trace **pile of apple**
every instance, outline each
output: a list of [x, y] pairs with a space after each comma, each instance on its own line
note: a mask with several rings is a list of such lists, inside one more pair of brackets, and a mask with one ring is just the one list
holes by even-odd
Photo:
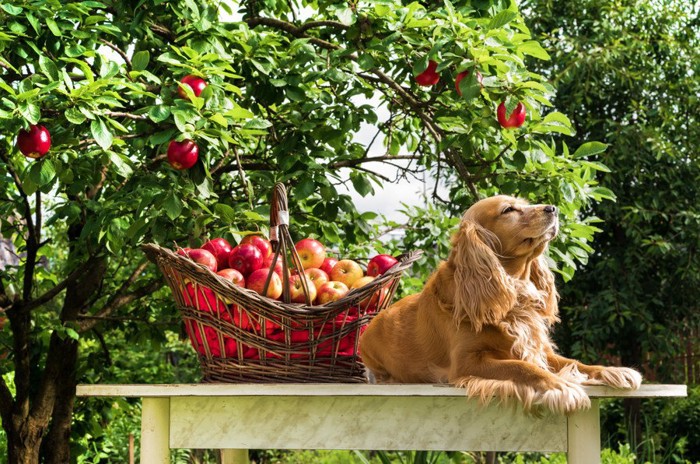
[[[351, 290], [367, 285], [397, 263], [397, 258], [384, 254], [375, 255], [368, 263], [366, 273], [359, 263], [350, 259], [337, 259], [327, 256], [325, 246], [318, 240], [306, 237], [294, 245], [303, 267], [303, 272], [289, 271], [290, 297], [292, 303], [307, 303], [302, 281], [306, 283], [309, 301], [313, 304], [321, 305], [341, 299]], [[217, 238], [207, 241], [200, 249], [180, 248], [176, 252], [205, 267], [225, 279], [272, 299], [279, 300], [283, 292], [283, 263], [279, 255], [276, 261], [270, 242], [261, 235], [252, 234], [244, 237], [237, 246], [232, 246], [225, 238]], [[216, 313], [218, 318], [259, 336], [282, 343], [286, 336], [281, 324], [255, 315], [236, 304], [228, 304], [220, 298], [209, 288], [187, 282], [183, 294], [186, 304], [201, 311]], [[195, 350], [202, 355], [208, 353], [214, 357], [235, 357], [240, 345], [243, 358], [256, 359], [260, 356], [257, 348], [237, 344], [232, 338], [222, 335], [210, 327], [198, 328], [194, 321], [188, 321], [186, 329]], [[360, 314], [356, 306], [313, 329], [315, 340], [327, 338], [315, 347], [318, 356], [328, 356], [333, 352], [343, 355], [353, 355], [357, 334], [351, 332], [338, 339], [332, 337], [339, 327], [358, 318]], [[373, 312], [388, 296], [387, 286], [378, 289], [358, 303], [364, 312]], [[292, 329], [288, 334], [292, 343], [302, 344], [309, 341], [311, 335], [308, 328], [299, 325], [299, 330]], [[310, 353], [298, 352], [292, 354], [292, 358], [306, 358]], [[271, 278], [266, 293], [264, 287], [269, 274]]]

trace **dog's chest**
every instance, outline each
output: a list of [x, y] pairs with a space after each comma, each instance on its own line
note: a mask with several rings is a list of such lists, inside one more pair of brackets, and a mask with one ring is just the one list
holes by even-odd
[[549, 337], [549, 329], [544, 319], [537, 314], [530, 311], [513, 311], [500, 325], [502, 330], [512, 338], [511, 354], [514, 358], [533, 363], [548, 370], [547, 353], [552, 347], [552, 343]]

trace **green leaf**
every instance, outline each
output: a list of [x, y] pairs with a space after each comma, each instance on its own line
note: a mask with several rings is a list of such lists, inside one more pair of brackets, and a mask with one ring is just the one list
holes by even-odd
[[109, 159], [113, 164], [118, 174], [119, 175], [124, 178], [128, 178], [133, 172], [133, 170], [129, 163], [127, 158], [120, 155], [112, 151], [108, 151]]
[[165, 210], [166, 214], [171, 220], [175, 220], [177, 218], [181, 215], [183, 204], [179, 197], [173, 192], [172, 192], [167, 195], [162, 205]]
[[315, 192], [316, 187], [315, 183], [311, 177], [303, 177], [298, 184], [294, 188], [295, 193], [298, 198], [307, 198]]
[[26, 119], [30, 124], [37, 124], [41, 118], [41, 114], [40, 107], [32, 103], [24, 102], [18, 105], [18, 109], [22, 117]]
[[150, 60], [150, 54], [148, 50], [145, 50], [137, 52], [133, 55], [131, 62], [132, 64], [132, 69], [136, 71], [141, 71], [146, 69]]
[[33, 183], [37, 184], [40, 188], [50, 183], [55, 178], [56, 174], [55, 168], [52, 161], [49, 159], [45, 158], [34, 164], [30, 167], [29, 177]]
[[607, 144], [595, 141], [589, 142], [583, 144], [577, 148], [573, 155], [573, 158], [581, 158], [586, 157], [600, 153], [604, 152], [608, 148]]
[[48, 17], [44, 19], [47, 26], [54, 36], [59, 37], [63, 36], [62, 35], [61, 31], [56, 22], [51, 18]]
[[92, 121], [90, 126], [91, 132], [96, 141], [101, 148], [105, 150], [109, 149], [111, 147], [113, 140], [113, 136], [102, 119], [97, 119]]
[[157, 105], [151, 107], [148, 114], [150, 119], [155, 123], [159, 123], [169, 118], [171, 113], [170, 108], [165, 105]]
[[20, 15], [23, 11], [22, 7], [12, 5], [4, 4], [0, 7], [4, 10], [9, 14], [15, 16]]
[[216, 113], [209, 118], [211, 121], [216, 123], [223, 127], [227, 127], [228, 125], [228, 121], [223, 115], [219, 113]]
[[237, 217], [235, 210], [231, 206], [221, 203], [217, 203], [214, 207], [214, 212], [224, 221], [228, 224], [235, 224]]
[[488, 28], [491, 29], [495, 29], [500, 28], [511, 22], [511, 21], [517, 17], [517, 13], [513, 11], [509, 10], [503, 10], [493, 17], [490, 22]]
[[547, 61], [550, 60], [550, 56], [541, 46], [538, 42], [534, 41], [527, 41], [517, 46], [517, 50], [521, 53], [532, 56], [539, 59]]
[[60, 79], [60, 73], [55, 63], [49, 58], [42, 54], [39, 58], [39, 66], [43, 73], [51, 80], [56, 81]]
[[363, 175], [355, 173], [352, 173], [350, 177], [354, 188], [363, 197], [373, 192], [372, 186], [369, 180]]
[[243, 129], [266, 129], [272, 126], [272, 123], [263, 119], [255, 118], [248, 121], [243, 125]]

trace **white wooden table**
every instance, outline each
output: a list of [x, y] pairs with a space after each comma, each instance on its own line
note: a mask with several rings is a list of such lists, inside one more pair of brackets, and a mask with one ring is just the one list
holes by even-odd
[[223, 456], [225, 464], [247, 462], [247, 449], [320, 449], [514, 451], [566, 452], [569, 464], [600, 464], [600, 436], [599, 403], [601, 398], [641, 397], [646, 398], [687, 396], [686, 385], [644, 385], [637, 391], [623, 391], [597, 386], [585, 387], [593, 405], [590, 409], [567, 416], [551, 414], [540, 417], [525, 415], [517, 408], [492, 404], [486, 407], [465, 397], [464, 390], [447, 386], [429, 385], [299, 384], [173, 384], [169, 385], [78, 385], [77, 395], [81, 397], [142, 397], [141, 440], [141, 464], [168, 464], [170, 448], [224, 449]]

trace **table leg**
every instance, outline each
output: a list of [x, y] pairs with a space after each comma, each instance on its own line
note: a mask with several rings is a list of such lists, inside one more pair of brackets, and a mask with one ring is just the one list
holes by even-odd
[[568, 464], [601, 464], [601, 456], [600, 421], [599, 400], [595, 399], [591, 399], [591, 405], [590, 409], [574, 413], [569, 416], [567, 421], [568, 429], [568, 445], [567, 460]]
[[221, 464], [249, 464], [249, 458], [247, 449], [221, 449]]
[[169, 436], [169, 430], [170, 400], [166, 397], [148, 397], [142, 399], [141, 438], [141, 445], [140, 462], [143, 464], [170, 464]]

